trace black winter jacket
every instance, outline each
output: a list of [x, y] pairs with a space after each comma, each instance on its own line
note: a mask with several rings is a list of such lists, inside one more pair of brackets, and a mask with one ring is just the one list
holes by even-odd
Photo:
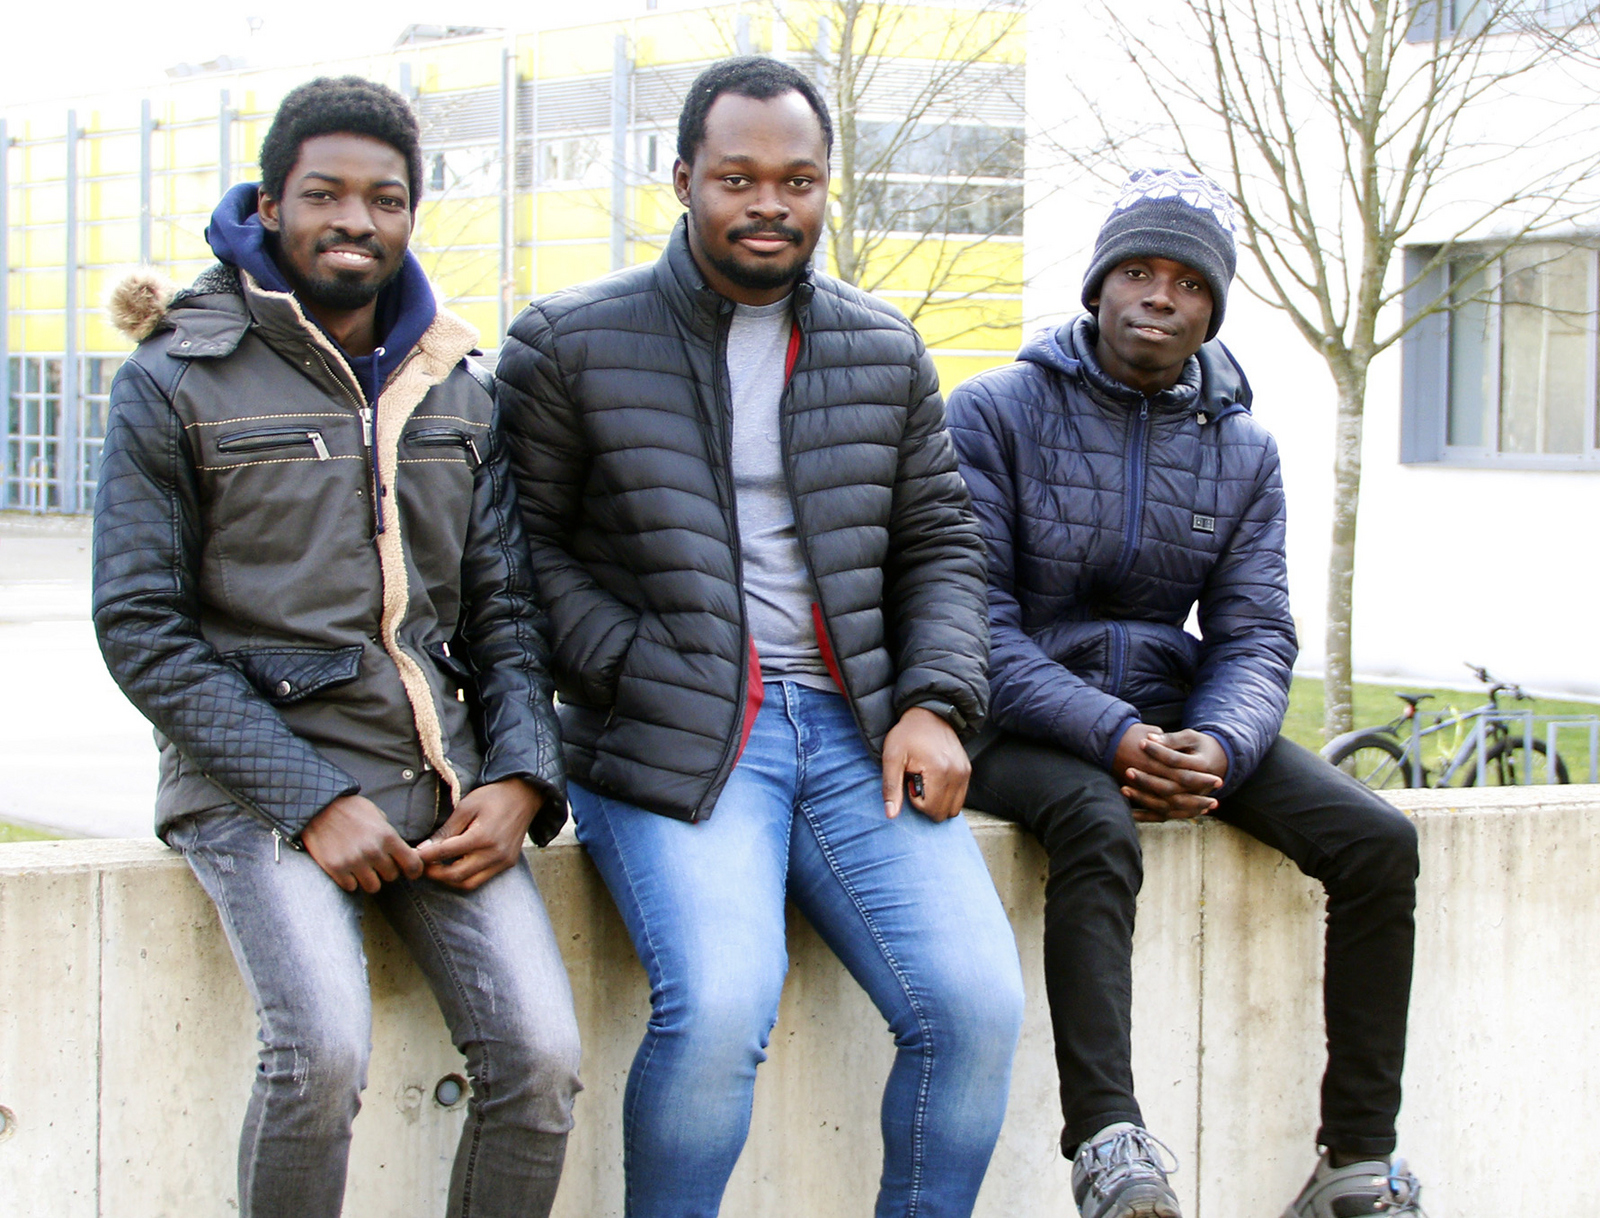
[[[157, 729], [161, 752], [156, 829], [195, 811], [243, 806], [292, 840], [333, 798], [359, 791], [376, 802], [408, 841], [425, 838], [450, 810], [448, 799], [481, 784], [520, 775], [542, 787], [547, 799], [530, 832], [546, 842], [565, 821], [562, 766], [542, 636], [509, 471], [494, 428], [492, 382], [464, 362], [477, 337], [469, 325], [442, 310], [388, 381], [371, 412], [339, 348], [306, 318], [295, 300], [220, 264], [142, 328], [147, 335], [114, 380], [95, 512], [93, 617], [112, 676]], [[383, 529], [376, 529], [374, 470], [382, 492]]]
[[[688, 820], [708, 815], [736, 759], [762, 687], [745, 620], [730, 455], [730, 405], [725, 348], [733, 306], [707, 286], [694, 263], [681, 221], [660, 260], [537, 300], [513, 324], [498, 367], [499, 393], [541, 600], [548, 610], [568, 769], [576, 780], [647, 809]], [[935, 370], [915, 330], [893, 308], [825, 275], [813, 273], [795, 287], [797, 346], [780, 408], [781, 441], [799, 538], [815, 589], [819, 644], [870, 748], [876, 752], [901, 713], [918, 705], [937, 710], [961, 730], [976, 727], [987, 704], [983, 550], [945, 425]]]
[[[1025, 345], [1016, 363], [977, 375], [950, 395], [951, 428], [989, 550], [992, 726], [1054, 743], [1109, 769], [1122, 734], [1137, 721], [1206, 731], [1220, 740], [1230, 760], [1224, 794], [1250, 775], [1281, 727], [1297, 645], [1287, 596], [1284, 504], [1275, 442], [1249, 413], [1250, 387], [1221, 343], [1205, 345], [1173, 388], [1148, 398], [1108, 377], [1094, 361], [1095, 319], [1084, 314], [1058, 330], [1044, 330]], [[1183, 629], [1198, 601], [1200, 639]]]

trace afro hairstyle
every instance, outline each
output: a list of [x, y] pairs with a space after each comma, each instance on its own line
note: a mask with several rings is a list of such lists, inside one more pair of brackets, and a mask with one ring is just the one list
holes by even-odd
[[288, 176], [306, 140], [328, 134], [353, 134], [371, 137], [390, 145], [403, 155], [408, 164], [411, 211], [416, 211], [422, 191], [423, 177], [419, 124], [404, 96], [384, 85], [353, 75], [335, 78], [321, 76], [295, 88], [285, 96], [261, 145], [259, 160], [262, 175], [261, 188], [269, 197], [281, 200]]

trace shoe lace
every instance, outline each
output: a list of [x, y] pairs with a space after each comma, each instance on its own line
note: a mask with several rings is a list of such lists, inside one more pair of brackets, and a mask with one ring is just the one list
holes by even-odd
[[1381, 1211], [1390, 1216], [1414, 1215], [1418, 1218], [1427, 1218], [1420, 1204], [1422, 1186], [1417, 1177], [1408, 1170], [1404, 1159], [1394, 1162], [1385, 1181], [1387, 1192], [1385, 1209]]
[[1108, 1191], [1110, 1186], [1135, 1173], [1141, 1168], [1152, 1169], [1164, 1176], [1178, 1171], [1178, 1160], [1172, 1149], [1143, 1128], [1133, 1127], [1120, 1131], [1090, 1146], [1091, 1161], [1088, 1169], [1101, 1193]]

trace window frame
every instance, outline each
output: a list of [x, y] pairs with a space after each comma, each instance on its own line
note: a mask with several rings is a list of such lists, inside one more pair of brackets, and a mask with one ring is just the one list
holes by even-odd
[[[1402, 341], [1401, 428], [1400, 460], [1402, 464], [1428, 464], [1462, 468], [1600, 472], [1600, 250], [1588, 235], [1570, 235], [1564, 239], [1542, 238], [1521, 245], [1563, 245], [1589, 253], [1588, 308], [1586, 331], [1587, 366], [1583, 380], [1589, 391], [1582, 412], [1585, 446], [1580, 453], [1528, 453], [1499, 451], [1503, 383], [1501, 374], [1502, 282], [1497, 276], [1489, 310], [1490, 326], [1486, 356], [1497, 389], [1487, 406], [1483, 432], [1492, 445], [1452, 445], [1449, 440], [1451, 384], [1451, 311], [1442, 309], [1419, 319]], [[1451, 258], [1422, 274], [1441, 249], [1437, 247], [1408, 247], [1403, 255], [1408, 288], [1403, 304], [1408, 317], [1414, 317], [1448, 291]], [[1472, 256], [1471, 246], [1459, 250], [1459, 256]]]

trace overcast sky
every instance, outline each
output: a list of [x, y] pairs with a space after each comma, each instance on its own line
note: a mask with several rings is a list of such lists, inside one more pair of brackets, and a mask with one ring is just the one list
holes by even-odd
[[[575, 8], [562, 0], [408, 0], [339, 6], [320, 0], [182, 0], [166, 4], [144, 0], [8, 0], [0, 41], [0, 105], [138, 87], [163, 81], [165, 68], [183, 62], [200, 63], [223, 55], [242, 56], [255, 65], [333, 59], [385, 49], [411, 23], [531, 27], [543, 16], [546, 24], [571, 24]], [[581, 9], [584, 22], [645, 10], [644, 0], [586, 0]], [[660, 8], [682, 7], [683, 0], [662, 0]]]

